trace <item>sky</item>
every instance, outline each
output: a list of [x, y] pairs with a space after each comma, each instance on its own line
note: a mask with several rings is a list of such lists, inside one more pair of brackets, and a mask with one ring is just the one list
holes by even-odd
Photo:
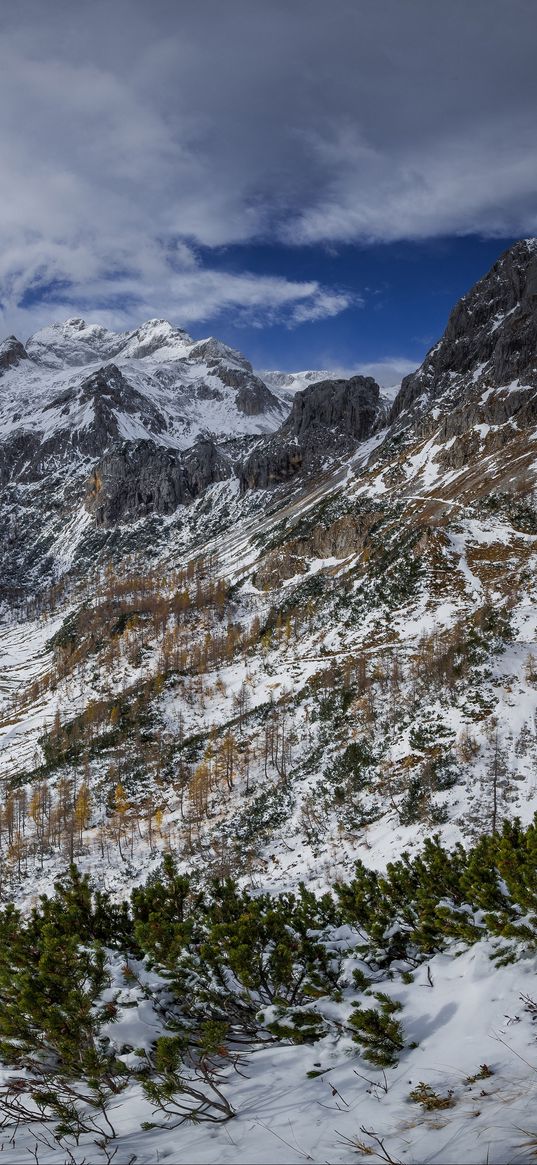
[[534, 61], [537, 14], [534, 0], [272, 0], [96, 0], [84, 5], [58, 0], [18, 0], [17, 5], [0, 4], [0, 331], [26, 337], [43, 325], [75, 315], [123, 330], [155, 317], [169, 319], [197, 336], [214, 334], [244, 351], [257, 368], [312, 368], [370, 372], [388, 385], [416, 366], [443, 329], [452, 304], [516, 238], [537, 234], [537, 72]]

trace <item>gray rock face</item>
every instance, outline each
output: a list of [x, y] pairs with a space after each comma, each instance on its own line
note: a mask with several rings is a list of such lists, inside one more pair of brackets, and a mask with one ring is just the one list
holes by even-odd
[[29, 358], [24, 346], [14, 335], [10, 335], [0, 346], [0, 376], [9, 368], [16, 366], [23, 360], [28, 360]]
[[39, 434], [17, 431], [6, 440], [0, 444], [0, 484], [2, 488], [14, 479], [22, 481], [33, 480], [36, 475], [35, 470], [35, 462], [41, 443]]
[[257, 416], [263, 413], [279, 408], [279, 403], [266, 385], [252, 373], [220, 367], [219, 372], [220, 379], [229, 386], [237, 388], [236, 404], [239, 411], [248, 416]]
[[224, 480], [231, 475], [231, 466], [210, 440], [202, 440], [184, 454], [158, 446], [154, 442], [145, 440], [132, 443], [128, 442], [106, 454], [96, 466], [91, 476], [89, 489], [86, 499], [86, 507], [94, 516], [97, 526], [113, 526], [121, 522], [133, 521], [152, 513], [164, 515], [173, 513], [179, 505], [189, 504], [209, 485], [216, 481]]
[[256, 447], [243, 464], [240, 475], [240, 488], [242, 493], [249, 489], [264, 489], [288, 481], [298, 473], [304, 466], [304, 453], [298, 444], [285, 443], [273, 438], [258, 442]]
[[93, 418], [89, 426], [79, 430], [76, 436], [80, 452], [89, 456], [98, 456], [120, 437], [117, 416], [119, 411], [129, 416], [142, 417], [146, 428], [156, 434], [166, 431], [166, 421], [157, 408], [153, 405], [129, 383], [115, 364], [107, 364], [83, 381], [79, 395], [80, 403], [92, 406]]
[[37, 481], [63, 462], [68, 463], [76, 454], [90, 460], [100, 457], [121, 439], [117, 415], [120, 410], [124, 414], [138, 417], [143, 416], [146, 427], [157, 434], [167, 429], [165, 420], [154, 406], [128, 383], [115, 365], [109, 364], [87, 378], [78, 389], [66, 389], [53, 398], [43, 411], [54, 410], [68, 416], [71, 405], [87, 406], [88, 422], [80, 428], [58, 427], [46, 437], [38, 431], [17, 430], [0, 444], [0, 484]]
[[380, 388], [372, 377], [356, 376], [350, 379], [326, 380], [313, 384], [295, 395], [291, 412], [281, 431], [303, 440], [308, 439], [313, 431], [323, 428], [332, 431], [336, 430], [356, 441], [362, 441], [371, 433], [380, 413]]
[[326, 380], [311, 385], [296, 394], [289, 417], [274, 435], [259, 442], [243, 466], [241, 474], [241, 489], [264, 488], [289, 480], [300, 471], [313, 472], [321, 468], [327, 456], [332, 459], [350, 455], [357, 445], [371, 435], [383, 416], [379, 386], [372, 378], [356, 376], [348, 380]]
[[281, 411], [281, 404], [268, 387], [253, 371], [251, 363], [239, 352], [231, 348], [211, 336], [210, 338], [196, 344], [190, 351], [190, 359], [203, 359], [210, 370], [215, 372], [222, 383], [226, 386], [237, 390], [235, 403], [239, 411], [248, 416], [257, 416], [263, 413], [274, 411]]
[[465, 393], [478, 383], [500, 388], [519, 380], [521, 385], [537, 387], [537, 240], [523, 240], [504, 253], [492, 268], [457, 304], [451, 313], [442, 339], [430, 351], [419, 369], [404, 379], [391, 411], [390, 422], [396, 421], [406, 413], [410, 418], [418, 412], [423, 412], [437, 401], [443, 400], [446, 405], [457, 404]]
[[199, 439], [194, 446], [181, 454], [191, 501], [197, 497], [210, 485], [218, 481], [226, 480], [232, 476], [232, 470], [230, 461], [218, 448], [211, 439]]

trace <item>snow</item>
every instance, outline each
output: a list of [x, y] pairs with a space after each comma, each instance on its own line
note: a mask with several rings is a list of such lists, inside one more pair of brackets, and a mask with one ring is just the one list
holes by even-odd
[[327, 370], [306, 370], [294, 372], [270, 371], [264, 370], [257, 373], [259, 377], [281, 401], [290, 405], [297, 391], [303, 391], [308, 385], [328, 379], [333, 379], [335, 374]]
[[[160, 730], [175, 737], [181, 722], [187, 735], [222, 733], [236, 716], [235, 700], [245, 684], [250, 698], [253, 795], [279, 787], [276, 775], [262, 770], [263, 708], [285, 703], [292, 743], [291, 780], [294, 800], [278, 833], [261, 844], [252, 871], [237, 870], [243, 884], [259, 889], [295, 889], [300, 881], [322, 892], [351, 872], [356, 857], [380, 870], [404, 849], [414, 853], [433, 828], [427, 820], [403, 827], [388, 797], [372, 824], [350, 831], [328, 815], [319, 844], [307, 842], [300, 813], [307, 797], [320, 800], [323, 770], [350, 739], [365, 734], [358, 699], [341, 731], [334, 729], [313, 767], [304, 767], [320, 741], [319, 707], [308, 681], [341, 661], [367, 658], [377, 703], [372, 733], [387, 771], [413, 757], [412, 728], [442, 722], [441, 748], [457, 750], [466, 730], [475, 737], [476, 756], [458, 767], [457, 785], [437, 796], [449, 819], [438, 828], [446, 842], [465, 841], [482, 827], [492, 725], [499, 723], [512, 777], [501, 810], [529, 822], [537, 808], [537, 684], [528, 660], [537, 649], [537, 536], [516, 530], [506, 517], [483, 513], [467, 491], [462, 502], [456, 495], [468, 483], [468, 470], [443, 470], [438, 432], [388, 461], [376, 461], [385, 433], [377, 434], [331, 476], [286, 494], [240, 498], [237, 481], [217, 483], [187, 511], [161, 520], [167, 541], [150, 547], [157, 571], [186, 563], [186, 545], [215, 555], [214, 571], [234, 585], [232, 618], [245, 627], [305, 582], [321, 579], [328, 585], [316, 618], [288, 644], [283, 636], [206, 671], [196, 687], [176, 675], [150, 703]], [[533, 1022], [519, 995], [532, 993], [537, 961], [532, 955], [501, 969], [492, 962], [493, 944], [485, 942], [436, 956], [406, 984], [397, 977], [381, 986], [404, 1004], [403, 1025], [417, 1048], [408, 1048], [387, 1079], [363, 1062], [348, 1038], [331, 1036], [313, 1046], [257, 1047], [227, 1082], [238, 1116], [226, 1126], [141, 1132], [140, 1121], [151, 1115], [136, 1083], [117, 1100], [113, 1116], [119, 1132], [115, 1165], [183, 1160], [201, 1165], [308, 1161], [344, 1165], [361, 1158], [352, 1141], [358, 1137], [375, 1152], [374, 1133], [383, 1139], [394, 1161], [476, 1165], [523, 1159], [525, 1132], [533, 1130], [537, 1077], [537, 1052]], [[149, 413], [116, 410], [120, 435], [129, 441], [142, 436], [179, 449], [191, 444], [197, 434], [256, 435], [277, 426], [285, 408], [255, 418], [241, 415], [213, 360], [244, 368], [243, 358], [212, 338], [197, 342], [164, 321], [151, 321], [124, 337], [75, 319], [36, 334], [27, 346], [32, 359], [6, 372], [0, 384], [0, 427], [4, 436], [23, 427], [47, 435], [92, 424], [92, 404], [79, 399], [82, 381], [111, 358], [147, 404]], [[41, 751], [40, 738], [59, 707], [66, 722], [103, 695], [110, 700], [157, 674], [160, 647], [149, 631], [141, 663], [129, 661], [125, 642], [110, 667], [97, 652], [51, 686], [30, 697], [30, 682], [44, 680], [53, 656], [47, 644], [82, 600], [97, 601], [83, 583], [49, 614], [0, 624], [0, 745], [3, 777], [22, 786]], [[353, 547], [347, 556], [305, 554], [301, 570], [268, 593], [253, 578], [272, 540], [281, 546], [325, 505], [379, 513], [394, 508], [397, 539], [416, 528], [423, 512], [434, 550], [423, 552], [423, 576], [415, 593], [384, 607], [382, 587], [369, 610], [362, 546]], [[159, 865], [163, 849], [177, 847], [182, 868], [206, 869], [225, 826], [229, 837], [253, 800], [238, 777], [228, 797], [214, 803], [197, 852], [185, 854], [183, 826], [174, 789], [156, 787], [164, 825], [151, 850], [142, 827], [133, 842], [131, 859], [123, 864], [109, 840], [104, 858], [98, 844], [99, 809], [85, 834], [80, 866], [120, 897]], [[412, 668], [424, 636], [447, 636], [489, 603], [510, 616], [513, 629], [507, 642], [495, 646], [475, 683], [483, 705], [472, 707], [470, 689], [443, 695], [423, 684], [417, 704], [411, 705]], [[108, 1034], [121, 1046], [148, 1047], [160, 1028], [154, 1007], [122, 981], [118, 963], [110, 991], [121, 989], [120, 1015]], [[92, 521], [81, 507], [69, 513], [54, 551], [58, 573], [69, 570]], [[66, 855], [48, 853], [14, 888], [20, 903], [51, 887]], [[382, 676], [396, 655], [406, 670], [397, 699], [410, 711], [390, 735], [391, 711]], [[408, 1096], [421, 1080], [455, 1099], [454, 1107], [426, 1115]], [[14, 1162], [31, 1160], [33, 1131], [27, 1127], [6, 1150]], [[498, 457], [478, 463], [479, 485], [507, 466]], [[343, 573], [349, 586], [336, 614], [330, 582]], [[276, 381], [292, 374], [274, 373], [273, 392], [288, 404], [293, 383]], [[95, 1146], [81, 1143], [72, 1161], [98, 1161]], [[103, 781], [109, 759], [96, 757], [91, 781]], [[494, 1075], [471, 1086], [466, 1081], [486, 1062]], [[40, 1165], [58, 1161], [58, 1151], [39, 1144]], [[156, 435], [149, 422], [156, 409], [166, 418], [166, 430]], [[209, 635], [217, 625], [201, 617], [195, 633]], [[68, 766], [50, 777], [52, 797], [59, 777], [70, 772]], [[519, 739], [526, 729], [531, 741], [524, 752]], [[157, 991], [157, 975], [148, 972], [147, 985]], [[303, 385], [322, 374], [302, 372]], [[485, 438], [490, 426], [477, 425], [475, 431]], [[317, 1064], [325, 1074], [308, 1079]], [[207, 387], [222, 397], [203, 397]]]
[[[30, 358], [7, 370], [2, 378], [0, 390], [0, 438], [22, 431], [38, 433], [45, 440], [61, 432], [79, 432], [90, 427], [94, 420], [94, 403], [82, 399], [83, 383], [106, 364], [114, 363], [147, 405], [147, 415], [132, 415], [127, 402], [125, 410], [116, 411], [120, 437], [128, 440], [149, 439], [170, 447], [186, 450], [201, 435], [228, 437], [266, 433], [275, 430], [287, 414], [287, 405], [276, 398], [267, 412], [251, 416], [239, 411], [236, 402], [237, 390], [224, 382], [218, 373], [228, 368], [240, 369], [245, 375], [252, 374], [250, 365], [241, 354], [214, 339], [195, 341], [184, 331], [163, 320], [149, 321], [131, 333], [113, 333], [98, 325], [74, 319], [39, 330], [29, 340], [26, 347]], [[165, 420], [164, 430], [153, 422], [157, 414]]]
[[[383, 1072], [364, 1061], [349, 1037], [329, 1035], [312, 1046], [258, 1046], [250, 1052], [243, 1048], [239, 1073], [228, 1069], [223, 1088], [237, 1115], [224, 1125], [189, 1124], [141, 1131], [140, 1122], [156, 1119], [136, 1082], [112, 1102], [108, 1113], [118, 1135], [109, 1147], [118, 1165], [133, 1161], [146, 1165], [182, 1160], [197, 1165], [296, 1165], [308, 1161], [316, 1165], [347, 1165], [361, 1158], [356, 1141], [375, 1150], [378, 1136], [395, 1162], [450, 1165], [495, 1165], [525, 1159], [523, 1145], [535, 1131], [534, 1116], [537, 1093], [537, 1057], [533, 1016], [525, 1007], [520, 995], [532, 995], [537, 967], [535, 956], [501, 968], [491, 961], [495, 946], [486, 940], [467, 950], [461, 947], [438, 955], [416, 970], [410, 985], [396, 979], [380, 986], [403, 1004], [402, 1019], [407, 1046], [397, 1067]], [[162, 1027], [150, 1001], [125, 983], [116, 957], [110, 996], [119, 992], [119, 1021], [109, 1024], [107, 1033], [116, 1047], [146, 1048]], [[47, 1149], [46, 1133], [37, 1125], [19, 1129], [7, 1152], [13, 1165], [28, 1161], [35, 1147], [41, 1165], [54, 1165], [61, 1159], [57, 1148]], [[423, 1082], [442, 1098], [451, 1095], [452, 1106], [427, 1113], [410, 1095]], [[105, 1162], [93, 1139], [84, 1134], [68, 1159], [73, 1162]], [[133, 963], [150, 992], [159, 990], [159, 978]], [[349, 1004], [334, 1005], [334, 1015], [342, 1019]], [[134, 1067], [136, 1058], [127, 1052], [121, 1057]], [[489, 1074], [473, 1080], [485, 1064]]]

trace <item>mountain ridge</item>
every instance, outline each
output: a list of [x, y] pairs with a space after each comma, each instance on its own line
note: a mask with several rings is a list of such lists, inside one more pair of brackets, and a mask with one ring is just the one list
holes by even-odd
[[[7, 906], [5, 961], [30, 936], [29, 957], [55, 966], [69, 931], [71, 967], [87, 969], [88, 948], [104, 935], [107, 984], [92, 1000], [96, 1044], [122, 1072], [120, 1148], [151, 1159], [186, 1135], [183, 1130], [138, 1130], [145, 1078], [159, 1096], [154, 1047], [185, 1018], [193, 1039], [174, 1073], [167, 1058], [164, 1086], [186, 1105], [184, 1081], [205, 1088], [195, 1056], [216, 1018], [218, 1085], [244, 1115], [280, 1112], [274, 1089], [283, 1088], [282, 1159], [316, 1156], [320, 1121], [328, 1160], [385, 1150], [393, 1161], [408, 1156], [409, 1121], [423, 1157], [480, 1163], [491, 1126], [502, 1131], [493, 1152], [514, 1159], [516, 1135], [534, 1098], [526, 1071], [534, 1052], [535, 872], [537, 737], [537, 424], [533, 370], [537, 343], [537, 304], [527, 289], [534, 248], [519, 245], [470, 291], [438, 344], [402, 388], [391, 419], [376, 382], [361, 377], [308, 383], [269, 431], [199, 438], [184, 449], [166, 439], [155, 395], [141, 431], [117, 432], [103, 453], [83, 454], [67, 441], [61, 457], [33, 431], [28, 449], [14, 426], [2, 501], [5, 591], [0, 633], [0, 883], [3, 899], [22, 908], [15, 927]], [[103, 409], [106, 440], [122, 399], [138, 416], [141, 379], [126, 376], [136, 359], [111, 358], [64, 374], [47, 369], [54, 422], [74, 390], [79, 408]], [[207, 1138], [197, 1122], [186, 1139], [188, 1157], [208, 1158], [228, 1152], [216, 1125]], [[8, 973], [11, 1064], [21, 1062], [16, 1018], [31, 993]], [[255, 1082], [229, 1070], [238, 1032], [245, 1058], [255, 1045]], [[288, 1149], [289, 1094], [304, 1108], [300, 1150]], [[16, 350], [0, 384], [24, 378], [30, 362]], [[333, 1120], [325, 1116], [327, 1069], [337, 1091]], [[241, 1141], [246, 1156], [257, 1154], [256, 1130]], [[368, 1122], [356, 1139], [356, 1103]], [[10, 562], [23, 585], [8, 591]], [[247, 466], [266, 476], [240, 484]], [[521, 1074], [513, 1088], [512, 1039]], [[350, 1143], [334, 1148], [336, 1123]], [[15, 1131], [25, 1149], [26, 1116]], [[518, 376], [501, 384], [500, 367]], [[142, 1040], [146, 1077], [138, 1073]]]

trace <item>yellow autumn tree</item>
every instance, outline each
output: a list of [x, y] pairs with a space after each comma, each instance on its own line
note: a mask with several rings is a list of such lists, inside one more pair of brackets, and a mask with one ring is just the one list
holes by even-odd
[[91, 819], [91, 797], [88, 785], [84, 782], [81, 786], [75, 799], [74, 812], [74, 823], [78, 833], [79, 843], [81, 845], [84, 830], [88, 827]]

